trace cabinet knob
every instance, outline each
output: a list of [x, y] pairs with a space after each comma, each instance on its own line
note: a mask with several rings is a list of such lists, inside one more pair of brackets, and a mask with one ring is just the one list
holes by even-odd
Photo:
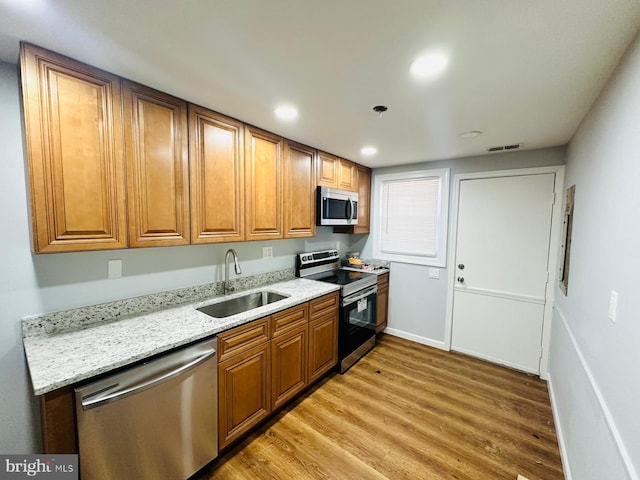
[[457, 281], [460, 283], [464, 283], [464, 277], [457, 277]]
[[465, 266], [464, 264], [458, 264], [458, 268], [461, 270], [464, 270]]

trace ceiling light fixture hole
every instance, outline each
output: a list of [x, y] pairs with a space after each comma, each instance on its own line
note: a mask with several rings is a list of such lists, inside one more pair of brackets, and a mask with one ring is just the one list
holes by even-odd
[[388, 107], [383, 105], [378, 105], [373, 107], [373, 111], [379, 114], [380, 118], [382, 118], [383, 113], [387, 111], [388, 109]]

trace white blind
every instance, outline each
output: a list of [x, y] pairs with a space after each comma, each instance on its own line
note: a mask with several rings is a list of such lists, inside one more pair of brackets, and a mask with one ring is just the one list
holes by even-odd
[[381, 220], [381, 234], [380, 248], [383, 253], [430, 257], [437, 257], [439, 248], [438, 242], [439, 234], [438, 230], [440, 207], [440, 176], [432, 177], [416, 178], [384, 181], [382, 185]]

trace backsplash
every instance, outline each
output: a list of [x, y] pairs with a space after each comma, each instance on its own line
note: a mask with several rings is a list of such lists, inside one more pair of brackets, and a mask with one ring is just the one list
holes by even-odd
[[[53, 335], [116, 321], [133, 315], [137, 315], [174, 307], [184, 304], [196, 302], [223, 294], [223, 281], [136, 297], [105, 303], [45, 314], [30, 316], [22, 319], [22, 338]], [[259, 274], [247, 277], [239, 277], [230, 282], [236, 291], [244, 290], [258, 287], [295, 278], [295, 270], [293, 268], [278, 271]]]

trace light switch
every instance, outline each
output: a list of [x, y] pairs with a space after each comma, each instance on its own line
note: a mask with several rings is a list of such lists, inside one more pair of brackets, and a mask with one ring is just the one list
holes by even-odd
[[440, 269], [434, 268], [429, 268], [428, 271], [428, 277], [434, 279], [439, 279], [439, 277]]
[[113, 259], [108, 261], [108, 278], [118, 278], [122, 277], [122, 259]]
[[618, 302], [618, 292], [614, 291], [611, 291], [610, 295], [609, 314], [609, 319], [610, 319], [612, 323], [616, 323], [617, 304]]

